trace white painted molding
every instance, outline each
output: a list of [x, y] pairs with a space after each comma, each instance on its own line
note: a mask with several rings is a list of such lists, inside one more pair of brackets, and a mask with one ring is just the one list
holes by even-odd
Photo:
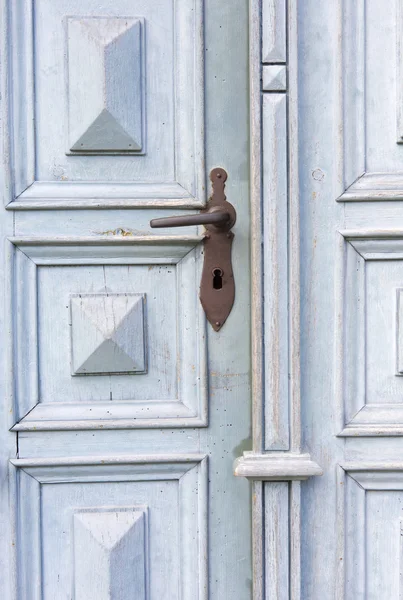
[[[19, 577], [21, 597], [39, 598], [34, 592], [41, 589], [41, 578], [46, 559], [41, 551], [43, 526], [47, 513], [46, 509], [41, 510], [44, 486], [51, 492], [61, 484], [72, 483], [79, 489], [89, 489], [97, 485], [100, 503], [90, 502], [82, 507], [89, 512], [108, 509], [110, 502], [103, 502], [102, 492], [105, 485], [124, 486], [141, 482], [142, 489], [148, 489], [147, 483], [154, 487], [155, 481], [176, 483], [179, 509], [176, 523], [179, 548], [178, 574], [182, 600], [208, 600], [208, 565], [207, 556], [208, 516], [208, 457], [203, 454], [164, 455], [82, 456], [39, 459], [17, 459], [10, 461], [9, 475], [13, 488], [12, 503], [16, 508], [24, 536], [16, 535], [14, 577]], [[61, 512], [65, 515], [69, 511], [70, 518], [80, 508], [66, 496]], [[147, 496], [143, 504], [130, 506], [115, 504], [111, 507], [116, 511], [128, 509], [140, 510], [147, 503]], [[32, 581], [35, 581], [35, 588], [32, 596]], [[68, 533], [70, 544], [73, 536]]]
[[[6, 61], [5, 70], [14, 76], [10, 78], [8, 94], [10, 109], [2, 107], [2, 123], [6, 139], [13, 140], [10, 162], [15, 166], [7, 169], [8, 190], [4, 201], [10, 210], [123, 208], [146, 207], [177, 207], [202, 208], [206, 199], [205, 171], [204, 80], [204, 0], [177, 0], [173, 6], [174, 36], [173, 45], [175, 76], [172, 83], [175, 100], [172, 108], [175, 128], [171, 148], [166, 149], [174, 155], [174, 167], [171, 181], [152, 181], [153, 173], [152, 168], [144, 182], [135, 182], [128, 185], [123, 182], [109, 183], [105, 181], [100, 199], [98, 196], [100, 187], [96, 177], [89, 182], [73, 181], [36, 181], [36, 136], [34, 124], [35, 100], [34, 53], [34, 10], [32, 0], [23, 0], [19, 3], [3, 1], [5, 18], [10, 26], [9, 52], [3, 54]], [[145, 51], [141, 59], [142, 70], [145, 77]], [[147, 138], [147, 123], [142, 123], [143, 137]], [[24, 97], [24, 103], [20, 105], [14, 99]], [[143, 23], [141, 39], [144, 35], [147, 23]], [[180, 91], [184, 89], [189, 90], [185, 95]], [[152, 151], [148, 144], [147, 153]]]
[[197, 454], [190, 453], [188, 454], [144, 454], [113, 456], [108, 455], [56, 457], [42, 458], [31, 458], [11, 459], [10, 463], [17, 468], [55, 467], [88, 466], [121, 465], [134, 465], [165, 464], [176, 464], [181, 463], [190, 465], [184, 470], [192, 469], [195, 463], [199, 463], [206, 459], [208, 455], [199, 453]]
[[[191, 300], [190, 308], [185, 308], [189, 292], [194, 298], [194, 289], [200, 279], [200, 261], [195, 258], [200, 252], [201, 236], [101, 236], [97, 237], [58, 237], [46, 238], [32, 237], [10, 238], [10, 274], [9, 293], [16, 291], [10, 299], [16, 315], [30, 315], [28, 328], [20, 317], [14, 321], [14, 350], [20, 358], [13, 363], [16, 386], [13, 422], [13, 431], [150, 428], [175, 427], [205, 427], [208, 421], [207, 350], [205, 334], [206, 319], [200, 304]], [[178, 329], [178, 352], [176, 365], [179, 383], [176, 394], [169, 399], [157, 396], [150, 400], [148, 396], [140, 397], [130, 397], [113, 405], [101, 398], [78, 402], [46, 401], [41, 400], [39, 390], [40, 367], [38, 346], [39, 326], [37, 317], [38, 305], [37, 268], [60, 265], [139, 265], [175, 265], [176, 277], [177, 315], [181, 315], [181, 325]], [[199, 364], [195, 372], [189, 364]]]
[[339, 202], [349, 202], [388, 201], [399, 201], [403, 200], [403, 173], [364, 173], [362, 176], [355, 180], [353, 184], [348, 187], [337, 200]]
[[397, 139], [397, 143], [403, 143], [403, 83], [402, 79], [403, 75], [403, 43], [402, 39], [403, 27], [403, 4], [401, 0], [398, 0], [396, 4], [397, 8], [396, 21], [397, 19], [396, 46], [397, 74], [396, 99], [397, 115], [396, 113]]
[[[276, 594], [281, 587], [282, 595], [298, 600], [301, 596], [301, 575], [300, 480], [323, 473], [321, 468], [302, 452], [301, 433], [300, 360], [300, 217], [298, 143], [298, 3], [288, 0], [250, 0], [249, 35], [251, 162], [251, 209], [252, 394], [253, 452], [246, 453], [234, 462], [234, 476], [250, 478], [253, 485], [253, 600], [263, 600]], [[278, 510], [283, 497], [290, 498], [287, 510], [282, 507], [283, 522], [270, 530], [267, 512]], [[275, 563], [278, 555], [287, 557], [287, 564]], [[279, 498], [271, 486], [281, 486]], [[288, 139], [287, 149], [281, 142], [284, 136]]]
[[159, 208], [199, 208], [205, 205], [204, 201], [196, 198], [187, 191], [183, 186], [176, 182], [156, 184], [136, 184], [119, 182], [107, 185], [96, 182], [33, 182], [13, 201], [8, 204], [6, 208], [12, 210], [72, 209], [127, 208]]
[[319, 465], [312, 460], [309, 454], [300, 454], [276, 452], [263, 454], [259, 454], [251, 452], [245, 452], [242, 457], [236, 459], [234, 463], [234, 475], [240, 477], [245, 477], [249, 479], [264, 481], [282, 481], [303, 480], [313, 476], [323, 475], [323, 471]]
[[[401, 436], [403, 432], [403, 407], [397, 395], [390, 397], [390, 402], [377, 401], [375, 396], [371, 402], [367, 400], [365, 343], [366, 337], [366, 271], [368, 263], [376, 261], [403, 261], [403, 231], [395, 229], [340, 230], [338, 266], [338, 279], [337, 288], [339, 292], [337, 313], [343, 326], [337, 329], [337, 387], [336, 394], [339, 399], [339, 437], [368, 437]], [[394, 321], [397, 335], [397, 313]], [[379, 393], [373, 389], [373, 394]]]

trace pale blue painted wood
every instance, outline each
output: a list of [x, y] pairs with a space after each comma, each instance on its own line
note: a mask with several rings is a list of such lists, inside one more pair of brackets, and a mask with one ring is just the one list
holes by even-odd
[[[0, 125], [12, 139], [10, 150], [2, 148], [2, 202], [8, 206], [0, 225], [7, 275], [8, 306], [0, 305], [0, 325], [5, 339], [13, 343], [0, 385], [5, 381], [0, 469], [18, 452], [18, 460], [10, 465], [10, 479], [0, 478], [0, 499], [5, 518], [0, 535], [0, 594], [4, 600], [48, 600], [63, 597], [119, 600], [134, 596], [140, 600], [245, 600], [252, 597], [250, 490], [247, 481], [232, 477], [232, 460], [251, 447], [249, 309], [248, 5], [245, 0], [226, 5], [216, 0], [207, 4], [200, 0], [143, 0], [99, 3], [88, 0], [65, 0], [60, 3], [22, 1], [16, 4], [0, 2], [4, 23], [9, 22], [10, 70], [0, 65], [2, 97]], [[198, 296], [202, 260], [202, 231], [190, 228], [157, 237], [150, 232], [149, 219], [204, 206], [209, 170], [219, 164], [229, 171], [227, 194], [239, 212], [233, 256], [238, 288], [236, 302], [230, 319], [219, 335], [207, 329]], [[91, 298], [92, 329], [76, 315], [74, 298]], [[125, 356], [110, 347], [97, 353], [101, 337], [118, 338]], [[124, 312], [119, 303], [123, 297], [143, 299], [137, 309]], [[84, 28], [95, 23], [96, 33], [72, 31], [77, 23]], [[106, 68], [106, 82], [102, 63], [108, 50], [114, 53]], [[114, 116], [100, 123], [98, 117], [106, 107]], [[116, 141], [116, 122], [127, 132]], [[123, 145], [136, 142], [136, 153]], [[14, 164], [8, 172], [9, 153]]]
[[396, 120], [401, 118], [401, 60], [402, 2], [395, 0], [387, 9], [380, 0], [361, 0], [353, 3], [302, 3], [299, 10], [299, 51], [301, 57], [299, 75], [301, 250], [301, 336], [302, 424], [306, 446], [324, 469], [324, 476], [301, 485], [301, 598], [318, 599], [328, 597], [352, 600], [368, 598], [401, 598], [403, 593], [401, 576], [402, 558], [401, 537], [403, 398], [402, 379], [399, 372], [400, 326], [398, 295], [403, 283], [401, 181], [403, 149], [396, 141]]
[[68, 59], [69, 146], [71, 152], [111, 153], [116, 152], [138, 152], [143, 150], [145, 82], [144, 37], [144, 21], [140, 19], [91, 17], [93, 18], [67, 18]]

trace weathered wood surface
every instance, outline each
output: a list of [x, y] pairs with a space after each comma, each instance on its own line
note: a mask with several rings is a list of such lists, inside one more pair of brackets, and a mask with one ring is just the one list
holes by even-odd
[[[0, 338], [4, 340], [0, 382], [2, 424], [0, 434], [0, 596], [6, 600], [118, 598], [208, 600], [252, 598], [251, 499], [249, 482], [232, 474], [232, 461], [252, 448], [250, 393], [249, 168], [248, 1], [128, 0], [95, 3], [91, 0], [0, 2], [1, 20], [0, 106], [1, 162], [0, 276], [6, 288], [0, 299]], [[207, 327], [198, 296], [203, 254], [203, 230], [188, 228], [152, 235], [149, 220], [202, 208], [208, 196], [208, 172], [219, 165], [229, 172], [226, 193], [238, 212], [233, 257], [237, 293], [232, 315], [218, 335]]]

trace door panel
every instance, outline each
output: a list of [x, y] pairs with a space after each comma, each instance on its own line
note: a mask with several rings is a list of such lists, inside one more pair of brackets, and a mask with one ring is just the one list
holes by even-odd
[[207, 567], [206, 544], [207, 474], [207, 458], [196, 455], [172, 456], [171, 462], [154, 463], [152, 458], [144, 456], [141, 460], [128, 456], [119, 462], [108, 457], [101, 460], [17, 460], [20, 495], [19, 522], [26, 533], [20, 547], [21, 563], [19, 593], [22, 598], [30, 597], [32, 581], [37, 582], [37, 597], [48, 599], [70, 595], [75, 598], [177, 598], [205, 597]]
[[[20, 419], [16, 429], [50, 429], [59, 421], [58, 428], [84, 427], [135, 427], [196, 425], [205, 423], [207, 402], [205, 322], [203, 313], [194, 291], [199, 285], [200, 250], [194, 248], [201, 238], [172, 238], [162, 244], [158, 238], [115, 241], [98, 236], [95, 246], [92, 240], [66, 237], [62, 240], [13, 239], [16, 280], [16, 338], [15, 351], [21, 356], [19, 378], [21, 390], [16, 399], [20, 406]], [[30, 310], [37, 316], [35, 321], [26, 323], [26, 315]]]
[[39, 208], [44, 205], [62, 207], [124, 205], [200, 206], [206, 197], [203, 166], [204, 142], [204, 111], [203, 4], [202, 0], [186, 1], [161, 0], [152, 3], [141, 1], [105, 2], [102, 11], [96, 1], [51, 3], [46, 0], [26, 0], [10, 7], [12, 43], [12, 105], [17, 142], [14, 152], [16, 171], [14, 201]]
[[[5, 343], [1, 390], [0, 586], [4, 600], [108, 599], [171, 600], [243, 600], [252, 596], [250, 493], [248, 482], [233, 477], [232, 462], [251, 445], [250, 363], [248, 56], [248, 2], [240, 0], [230, 3], [180, 0], [132, 1], [23, 0], [16, 3], [0, 2], [2, 23], [1, 102], [2, 163], [1, 276], [7, 282], [5, 295], [0, 297], [0, 322]], [[201, 210], [211, 192], [208, 173], [218, 165], [227, 171], [226, 195], [238, 214], [232, 255], [237, 299], [226, 323], [218, 334], [208, 325], [198, 297], [204, 254], [202, 228], [150, 230], [150, 219]]]
[[362, 0], [358, 2], [305, 3], [299, 8], [299, 54], [305, 58], [300, 64], [299, 111], [300, 124], [301, 288], [301, 350], [304, 442], [324, 470], [324, 476], [308, 482], [302, 492], [302, 598], [397, 599], [401, 597], [401, 577], [402, 423], [401, 333], [402, 243], [401, 180], [403, 148], [395, 127], [401, 118], [400, 73], [401, 1], [397, 0], [387, 7], [380, 0]]

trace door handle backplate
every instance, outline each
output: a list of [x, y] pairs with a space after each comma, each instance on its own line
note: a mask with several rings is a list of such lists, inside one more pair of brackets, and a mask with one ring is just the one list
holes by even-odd
[[219, 331], [230, 314], [235, 298], [235, 284], [231, 258], [234, 235], [231, 230], [236, 220], [236, 212], [233, 206], [226, 200], [225, 191], [225, 183], [227, 179], [227, 172], [221, 168], [214, 168], [209, 175], [212, 183], [212, 194], [205, 209], [198, 214], [155, 219], [150, 222], [151, 227], [175, 227], [197, 225], [204, 225], [206, 230], [204, 237], [204, 261], [200, 289], [200, 300], [208, 320], [215, 331]]

